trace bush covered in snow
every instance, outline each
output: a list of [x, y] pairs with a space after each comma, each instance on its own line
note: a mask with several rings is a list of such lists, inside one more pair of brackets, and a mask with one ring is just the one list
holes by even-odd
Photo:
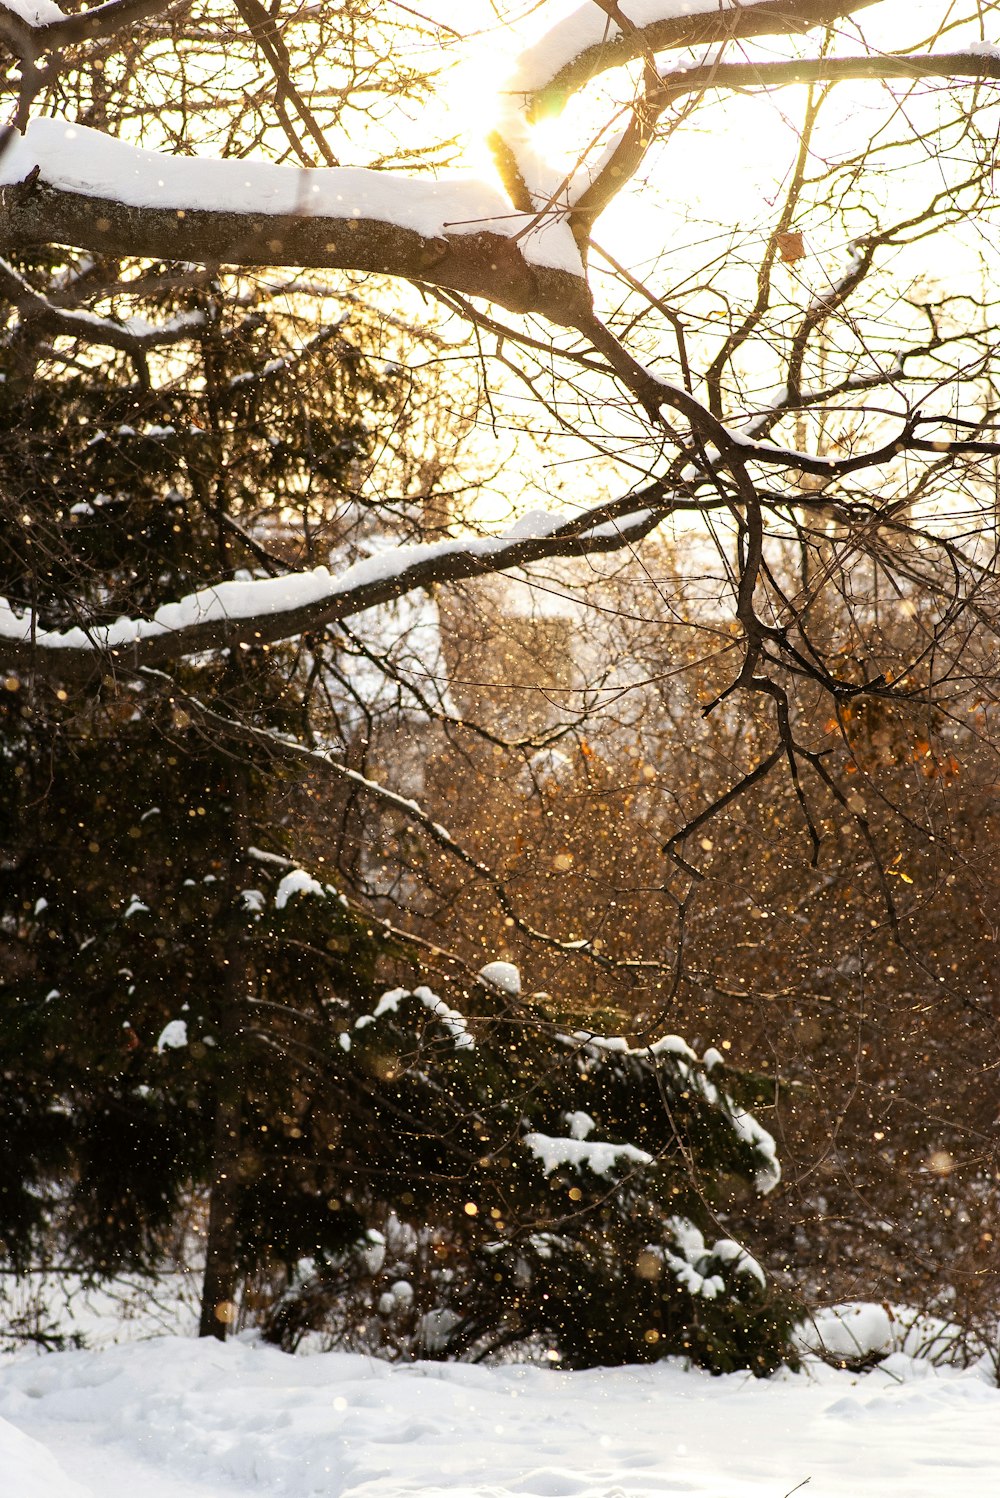
[[[146, 765], [147, 821], [120, 807], [122, 854], [87, 885], [69, 858], [63, 881], [55, 864], [23, 928], [34, 966], [4, 1013], [3, 1036], [24, 1060], [18, 1086], [8, 1085], [11, 1148], [0, 1178], [0, 1248], [17, 1268], [53, 1248], [72, 1270], [107, 1278], [127, 1267], [156, 1274], [184, 1205], [210, 1198], [208, 1255], [225, 1273], [204, 1295], [202, 1330], [232, 1324], [239, 1282], [253, 1287], [243, 1306], [263, 1318], [268, 1336], [290, 1348], [311, 1328], [325, 1328], [341, 1341], [407, 1355], [479, 1357], [512, 1345], [543, 1346], [566, 1365], [625, 1363], [677, 1354], [714, 1369], [768, 1370], [788, 1354], [792, 1307], [766, 1284], [757, 1262], [716, 1223], [735, 1187], [765, 1193], [779, 1178], [773, 1142], [715, 1051], [700, 1058], [676, 1036], [634, 1049], [624, 1039], [564, 1031], [538, 1003], [524, 998], [514, 966], [493, 962], [467, 987], [379, 986], [375, 974], [401, 962], [399, 946], [320, 877], [281, 856], [234, 843], [229, 865], [209, 856], [251, 794], [220, 755], [149, 756]], [[150, 723], [119, 730], [116, 765], [127, 763]], [[146, 838], [151, 859], [141, 876], [127, 849]], [[101, 743], [79, 746], [78, 758], [113, 752]]]
[[673, 1353], [715, 1370], [768, 1371], [790, 1354], [791, 1303], [769, 1286], [754, 1256], [714, 1225], [715, 1212], [735, 1180], [764, 1193], [779, 1176], [772, 1138], [732, 1094], [738, 1079], [707, 1066], [676, 1036], [636, 1049], [622, 1039], [563, 1033], [537, 1005], [521, 1000], [512, 988], [482, 982], [467, 997], [463, 1012], [425, 987], [389, 990], [341, 1034], [338, 1093], [355, 1110], [327, 1167], [339, 1181], [328, 1207], [355, 1215], [361, 1226], [353, 1245], [317, 1255], [266, 1318], [269, 1337], [293, 1347], [307, 1330], [324, 1328], [339, 1340], [419, 1356], [479, 1356], [530, 1341], [569, 1366], [649, 1361]]

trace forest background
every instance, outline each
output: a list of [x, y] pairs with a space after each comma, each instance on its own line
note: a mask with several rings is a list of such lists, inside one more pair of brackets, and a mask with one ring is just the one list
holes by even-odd
[[[279, 1317], [279, 1339], [330, 1315], [340, 1335], [363, 1304], [365, 1336], [408, 1347], [464, 1255], [538, 1239], [550, 1180], [583, 1203], [577, 1256], [626, 1231], [630, 1284], [653, 1278], [629, 1169], [615, 1176], [615, 1222], [596, 1160], [499, 1180], [512, 1130], [573, 1115], [560, 1080], [598, 1036], [623, 1037], [635, 1086], [703, 1080], [689, 1119], [661, 1106], [662, 1137], [642, 1141], [690, 1218], [751, 1246], [784, 1295], [907, 1301], [982, 1326], [995, 1307], [996, 545], [995, 78], [990, 6], [802, 3], [491, 8], [478, 19], [358, 2], [295, 9], [112, 3], [72, 15], [40, 2], [3, 12], [11, 125], [3, 143], [3, 696], [3, 1239], [10, 1268], [157, 1269], [207, 1241], [203, 1329], [220, 1333], [239, 1315]], [[777, 1143], [782, 1183], [755, 1192], [753, 1161], [699, 1132], [701, 1110], [758, 1121]], [[450, 1073], [459, 1020], [518, 1097], [518, 1118], [488, 1115], [479, 1081]], [[616, 1149], [636, 1148], [635, 1098], [625, 1090], [598, 1121]], [[496, 1337], [531, 1332], [514, 1256]], [[401, 1026], [351, 1074], [360, 1019]], [[652, 1046], [666, 1031], [687, 1037], [696, 1071], [680, 1072]], [[392, 1228], [406, 1276], [362, 1236]], [[482, 1333], [484, 1308], [462, 1304], [461, 1352]], [[429, 1081], [445, 1113], [399, 1092]], [[287, 1297], [320, 1266], [308, 1304]]]

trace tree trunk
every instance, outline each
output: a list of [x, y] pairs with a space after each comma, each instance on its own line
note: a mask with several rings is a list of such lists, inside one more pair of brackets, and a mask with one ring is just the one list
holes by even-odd
[[242, 1061], [242, 1031], [250, 976], [243, 918], [237, 904], [245, 857], [248, 796], [248, 766], [234, 760], [230, 762], [231, 841], [228, 851], [227, 909], [224, 914], [227, 925], [223, 957], [225, 976], [222, 986], [222, 1010], [219, 1023], [212, 1176], [206, 1243], [206, 1258], [201, 1300], [199, 1336], [213, 1336], [223, 1341], [235, 1318], [235, 1301], [239, 1264], [237, 1220], [239, 1202], [244, 1090]]
[[234, 1319], [238, 1253], [236, 1225], [239, 1185], [239, 1162], [242, 1115], [241, 1099], [231, 1096], [232, 1088], [221, 1088], [217, 1099], [213, 1149], [214, 1176], [211, 1191], [206, 1246], [206, 1259], [202, 1291], [199, 1336], [213, 1336], [223, 1341]]

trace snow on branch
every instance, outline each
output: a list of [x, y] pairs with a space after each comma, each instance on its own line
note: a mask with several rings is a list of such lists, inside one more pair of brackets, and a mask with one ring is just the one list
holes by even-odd
[[181, 313], [158, 325], [138, 315], [122, 320], [100, 316], [84, 309], [59, 308], [33, 288], [19, 272], [4, 260], [0, 259], [0, 288], [18, 309], [23, 319], [54, 335], [73, 338], [135, 354], [189, 340], [195, 332], [206, 325], [205, 313], [197, 311]]
[[65, 13], [50, 0], [0, 0], [0, 27], [6, 25], [9, 16], [21, 21], [29, 30], [37, 31], [59, 23], [66, 19]]
[[[9, 135], [0, 154], [0, 237], [9, 250], [56, 242], [106, 255], [233, 265], [282, 265], [351, 270], [402, 277], [492, 301], [518, 313], [541, 313], [563, 327], [578, 326], [591, 307], [580, 250], [589, 222], [621, 188], [650, 143], [650, 121], [680, 89], [799, 81], [801, 77], [998, 76], [1000, 61], [986, 46], [936, 58], [783, 60], [763, 66], [713, 62], [710, 80], [698, 69], [668, 75], [644, 105], [643, 128], [593, 174], [585, 170], [571, 183], [531, 145], [530, 120], [541, 97], [561, 98], [605, 68], [668, 48], [776, 33], [800, 33], [863, 8], [873, 0], [803, 0], [789, 4], [728, 0], [628, 0], [628, 27], [617, 25], [601, 7], [588, 2], [524, 53], [503, 92], [508, 104], [493, 145], [509, 197], [473, 177], [428, 178], [360, 168], [297, 168], [269, 162], [174, 156], [144, 150], [67, 120], [33, 119], [24, 135]], [[50, 0], [0, 0], [0, 39], [12, 25], [31, 32], [33, 55], [166, 9], [163, 0], [119, 0], [61, 20]]]
[[574, 305], [584, 297], [582, 264], [571, 231], [558, 213], [537, 220], [513, 210], [501, 193], [474, 178], [455, 176], [432, 180], [361, 168], [298, 168], [257, 161], [177, 157], [142, 149], [65, 120], [41, 117], [9, 142], [0, 160], [0, 236], [8, 247], [57, 242], [106, 254], [245, 265], [272, 264], [354, 269], [423, 280], [496, 301], [516, 311], [545, 311], [548, 305]]
[[43, 54], [85, 41], [106, 40], [118, 34], [131, 37], [137, 23], [185, 6], [189, 0], [113, 0], [68, 16], [51, 0], [0, 0], [0, 39], [19, 59], [32, 61]]
[[[772, 35], [791, 36], [828, 25], [870, 5], [875, 0], [803, 0], [778, 5], [769, 0], [626, 0], [589, 0], [522, 53], [501, 94], [506, 107], [491, 143], [500, 174], [515, 206], [544, 215], [559, 211], [569, 214], [579, 243], [584, 244], [591, 224], [622, 189], [648, 153], [658, 115], [681, 94], [711, 90], [777, 87], [811, 81], [918, 79], [929, 77], [1000, 78], [1000, 53], [991, 43], [975, 43], [959, 52], [935, 56], [787, 59], [770, 62], [724, 62], [720, 45], [704, 64], [667, 68], [657, 84], [656, 54], [666, 51]], [[647, 63], [646, 82], [629, 124], [606, 149], [600, 162], [588, 166], [580, 161], [567, 175], [543, 160], [533, 146], [531, 126], [537, 115], [558, 112], [571, 94], [603, 72], [641, 58]]]
[[220, 582], [160, 607], [150, 619], [124, 617], [111, 624], [79, 626], [64, 631], [45, 629], [31, 609], [19, 614], [6, 599], [0, 599], [0, 658], [7, 666], [46, 670], [65, 678], [90, 675], [106, 660], [134, 668], [153, 665], [208, 649], [232, 647], [242, 642], [258, 645], [292, 637], [383, 604], [414, 589], [515, 568], [543, 558], [614, 551], [642, 538], [667, 511], [651, 501], [630, 513], [607, 518], [608, 506], [599, 506], [589, 527], [577, 517], [567, 521], [535, 513], [532, 526], [515, 525], [507, 536], [453, 538], [431, 543], [400, 546], [361, 560], [336, 576], [325, 566], [281, 577]]
[[[677, 511], [710, 507], [721, 500], [699, 501], [687, 488], [656, 480], [644, 489], [567, 519], [535, 510], [501, 536], [469, 536], [398, 546], [360, 560], [336, 575], [326, 565], [278, 577], [220, 581], [159, 607], [151, 618], [122, 617], [113, 623], [88, 623], [64, 630], [46, 628], [32, 609], [20, 610], [0, 597], [0, 662], [9, 668], [47, 672], [61, 679], [86, 678], [110, 665], [132, 669], [155, 666], [206, 650], [264, 644], [289, 639], [389, 602], [415, 590], [524, 567], [538, 560], [613, 552], [639, 542], [668, 515]], [[821, 460], [752, 440], [730, 430], [704, 413], [722, 435], [722, 446], [714, 454], [715, 463], [754, 461], [781, 466], [791, 465], [833, 476], [893, 460], [902, 449], [936, 455], [944, 452], [1000, 454], [1000, 442], [923, 440], [915, 434], [921, 418], [911, 418], [902, 434], [872, 452], [845, 459]], [[694, 402], [694, 425], [704, 409]]]
[[518, 96], [530, 107], [544, 96], [566, 96], [602, 72], [659, 51], [767, 35], [798, 34], [848, 16], [876, 2], [872, 0], [754, 0], [627, 0], [619, 9], [630, 24], [622, 27], [592, 0], [588, 0], [522, 54], [515, 73], [507, 85], [507, 92]]

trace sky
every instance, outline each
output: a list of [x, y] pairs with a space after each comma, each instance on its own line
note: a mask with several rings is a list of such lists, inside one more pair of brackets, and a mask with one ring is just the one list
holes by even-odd
[[[684, 127], [659, 166], [668, 184], [669, 205], [704, 211], [718, 222], [761, 214], [764, 222], [794, 156], [805, 95], [803, 88], [788, 88], [763, 96], [726, 99], [724, 106], [700, 111], [690, 126]], [[495, 100], [515, 62], [518, 51], [579, 6], [576, 0], [432, 0], [412, 8], [466, 37], [462, 44], [442, 29], [447, 52], [460, 58], [442, 82], [449, 122], [463, 122], [465, 164], [479, 175], [496, 179], [485, 138], [495, 119]], [[857, 26], [872, 46], [893, 50], [922, 48], [943, 23], [969, 17], [969, 25], [934, 44], [933, 50], [947, 50], [981, 34], [974, 0], [880, 0], [843, 25], [841, 51], [858, 53]], [[666, 232], [663, 197], [639, 182], [621, 194], [599, 229], [612, 252], [634, 253], [637, 244], [654, 250]], [[842, 152], [860, 144], [886, 120], [886, 94], [878, 84], [840, 84], [830, 132]], [[605, 122], [606, 108], [589, 115], [576, 104], [561, 117], [541, 123], [533, 132], [534, 142], [549, 159], [571, 167], [588, 133]], [[764, 40], [755, 55], [787, 54], [787, 43]], [[497, 21], [496, 10], [511, 18], [507, 25]], [[999, 16], [993, 32], [1000, 39]]]
[[[597, 242], [668, 298], [690, 277], [714, 278], [731, 302], [716, 309], [724, 327], [735, 300], [753, 294], [753, 277], [771, 239], [797, 149], [806, 93], [801, 86], [707, 102], [649, 157], [648, 169], [622, 191], [594, 229]], [[805, 258], [793, 266], [778, 266], [776, 280], [791, 309], [825, 293], [851, 260], [851, 234], [894, 221], [936, 188], [953, 168], [933, 155], [939, 142], [938, 100], [950, 87], [912, 97], [906, 85], [839, 84], [823, 111], [829, 118], [810, 168], [821, 172], [825, 160], [860, 153], [872, 138], [883, 146], [889, 135], [914, 140], [926, 128], [932, 145], [921, 162], [918, 148], [866, 165], [852, 212], [808, 215]], [[494, 118], [490, 102], [508, 75], [518, 48], [577, 7], [572, 0], [507, 5], [504, 12], [521, 20], [509, 27], [497, 26], [492, 0], [433, 0], [423, 11], [465, 32], [464, 57], [444, 84], [449, 120], [464, 121], [466, 165], [488, 178], [494, 170], [484, 138]], [[976, 294], [982, 285], [982, 259], [996, 256], [993, 223], [981, 214], [915, 247], [880, 251], [880, 284], [890, 288], [880, 305], [865, 303], [859, 330], [866, 340], [890, 335], [894, 323], [893, 296], [907, 297], [939, 282]], [[843, 25], [842, 52], [859, 53], [858, 26], [871, 46], [892, 50], [924, 49], [945, 24], [950, 28], [930, 49], [951, 50], [982, 35], [977, 15], [983, 9], [989, 40], [1000, 39], [1000, 14], [966, 0], [882, 0]], [[590, 115], [579, 100], [561, 116], [535, 129], [535, 144], [563, 169], [573, 166], [581, 145], [609, 114], [606, 104]], [[761, 343], [756, 384], [761, 403], [768, 402], [778, 367]], [[616, 291], [601, 285], [596, 255], [598, 305], [605, 311]], [[787, 53], [787, 42], [758, 43], [760, 55]]]

